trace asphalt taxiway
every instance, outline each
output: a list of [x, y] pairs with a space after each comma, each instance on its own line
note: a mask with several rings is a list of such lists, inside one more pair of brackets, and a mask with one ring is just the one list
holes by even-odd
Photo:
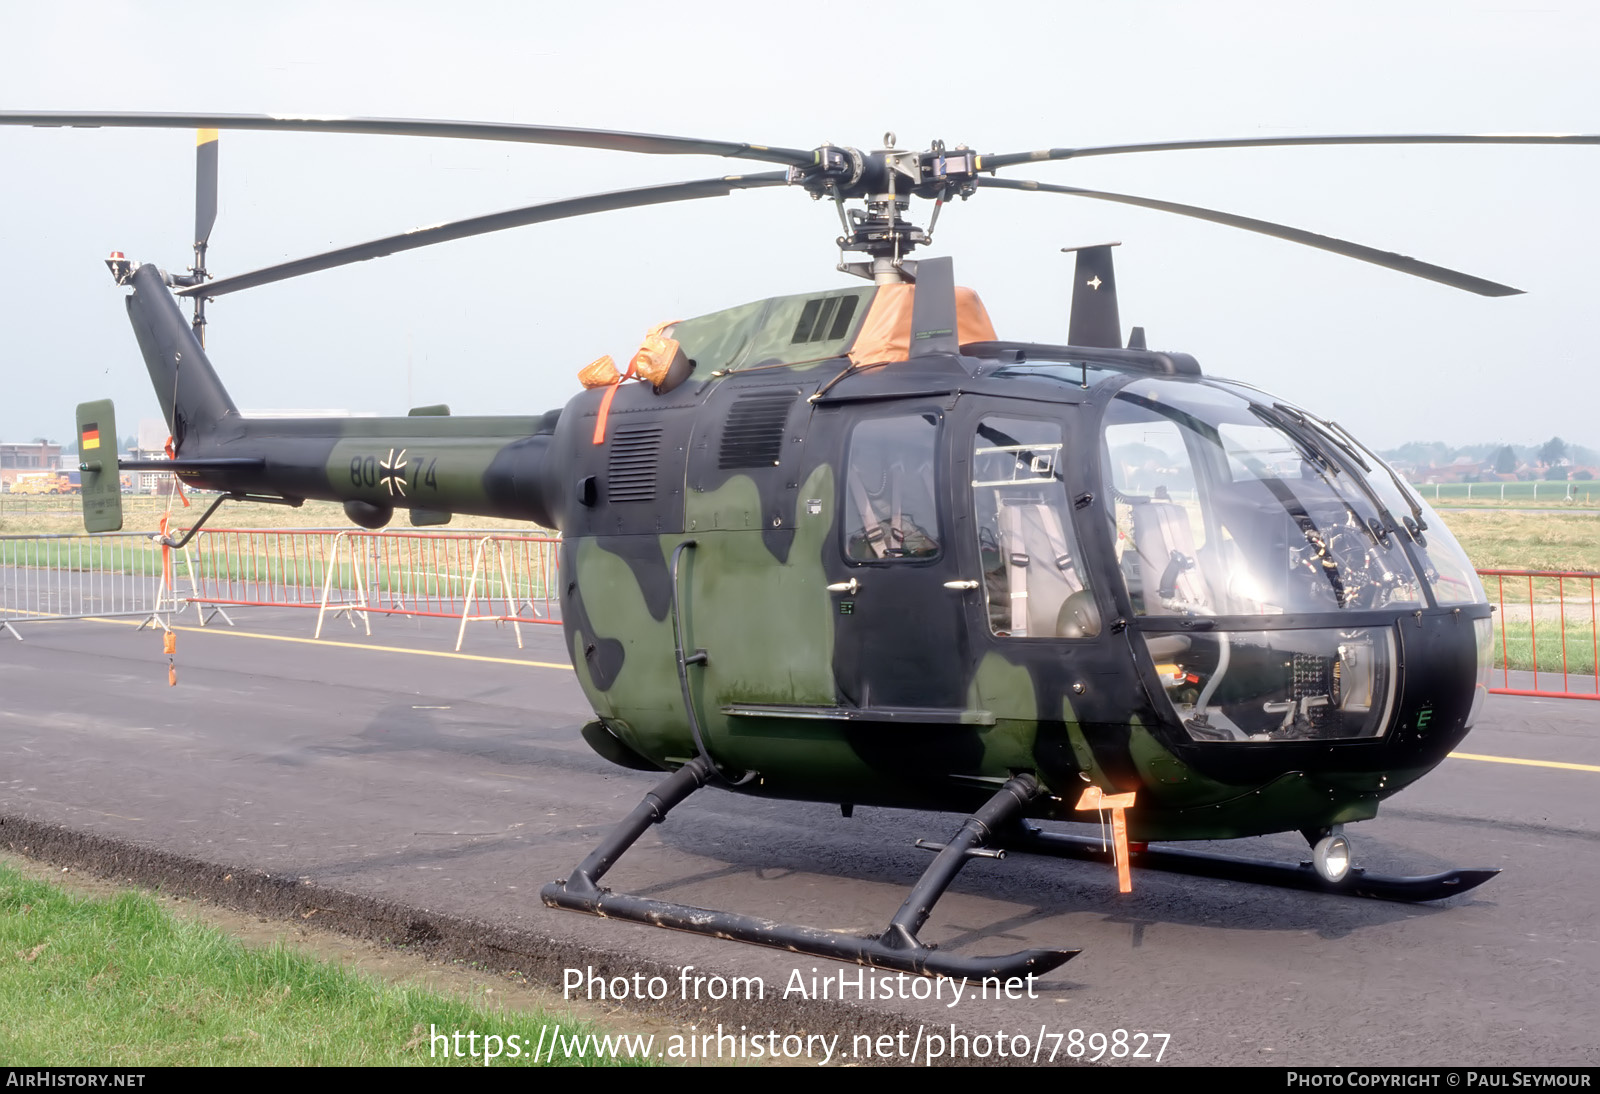
[[[1462, 753], [1384, 805], [1378, 819], [1351, 828], [1358, 864], [1389, 873], [1429, 873], [1451, 866], [1502, 866], [1504, 873], [1473, 893], [1430, 905], [1390, 904], [1139, 872], [1132, 895], [1119, 897], [1109, 868], [1021, 856], [972, 863], [936, 910], [924, 937], [969, 953], [1002, 953], [1033, 946], [1082, 948], [1083, 955], [1033, 985], [1032, 998], [914, 1000], [834, 962], [545, 909], [537, 889], [569, 871], [656, 780], [594, 756], [576, 730], [591, 716], [567, 662], [559, 628], [525, 626], [526, 649], [487, 624], [470, 631], [463, 654], [449, 653], [455, 629], [439, 622], [375, 618], [373, 638], [339, 621], [313, 642], [311, 613], [260, 609], [236, 613], [234, 628], [178, 619], [177, 686], [169, 687], [160, 636], [120, 621], [23, 624], [22, 643], [0, 633], [0, 844], [237, 904], [515, 967], [560, 988], [565, 968], [670, 979], [669, 997], [653, 1005], [698, 1031], [842, 1031], [844, 1051], [863, 1035], [892, 1058], [935, 1032], [986, 1035], [992, 1064], [997, 1032], [1054, 1045], [1060, 1063], [1078, 1036], [1124, 1030], [1166, 1035], [1164, 1064], [1595, 1064], [1600, 982], [1600, 703], [1493, 697]], [[606, 880], [620, 889], [797, 923], [877, 933], [927, 862], [913, 841], [947, 837], [959, 817], [860, 808], [847, 820], [832, 806], [760, 801], [704, 790], [643, 838]], [[1306, 853], [1297, 836], [1230, 844], [1227, 851], [1297, 861]], [[759, 980], [764, 1000], [713, 1000], [715, 978]], [[684, 998], [693, 977], [706, 977], [699, 998]]]

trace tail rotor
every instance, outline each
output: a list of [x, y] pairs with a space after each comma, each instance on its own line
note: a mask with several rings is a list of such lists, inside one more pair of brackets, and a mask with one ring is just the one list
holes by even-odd
[[[194, 248], [194, 262], [187, 275], [168, 275], [168, 285], [187, 287], [200, 286], [210, 278], [205, 261], [209, 238], [217, 214], [219, 130], [203, 128], [197, 131]], [[195, 293], [192, 297], [194, 306], [193, 330], [197, 339], [204, 346], [205, 309], [206, 297]]]

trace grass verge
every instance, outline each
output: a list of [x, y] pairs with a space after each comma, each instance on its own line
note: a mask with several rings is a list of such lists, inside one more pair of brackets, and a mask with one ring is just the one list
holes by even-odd
[[[11, 1066], [258, 1066], [482, 1063], [482, 1047], [497, 1043], [502, 1054], [495, 1064], [527, 1065], [541, 1032], [560, 1030], [560, 1044], [552, 1054], [556, 1064], [618, 1064], [616, 1036], [608, 1053], [594, 1028], [550, 1013], [494, 1011], [419, 989], [383, 985], [284, 948], [249, 949], [209, 926], [175, 918], [148, 896], [127, 891], [110, 897], [78, 897], [0, 864], [0, 1057]], [[433, 1034], [460, 1032], [463, 1049], [472, 1030], [480, 1050], [476, 1061], [449, 1054]]]
[[1475, 566], [1482, 569], [1501, 569], [1600, 572], [1600, 513], [1480, 512], [1452, 512], [1444, 515], [1444, 520]]
[[[205, 525], [209, 528], [291, 529], [321, 528], [354, 529], [338, 502], [308, 501], [299, 507], [233, 502], [224, 503]], [[79, 497], [32, 497], [0, 494], [0, 534], [81, 534], [84, 529]], [[154, 533], [169, 505], [166, 496], [123, 496], [124, 531]], [[448, 525], [428, 529], [448, 534], [458, 528], [489, 529], [528, 534], [542, 534], [532, 522], [464, 514]], [[171, 503], [171, 528], [186, 528], [209, 506], [215, 495], [193, 495], [189, 509], [176, 500]], [[402, 531], [411, 530], [405, 511], [397, 511], [390, 527]]]
[[1412, 484], [1412, 489], [1432, 504], [1451, 506], [1461, 505], [1528, 506], [1563, 505], [1592, 508], [1600, 505], [1600, 483], [1593, 481], [1529, 481], [1525, 482], [1507, 482], [1432, 484]]
[[[286, 527], [250, 531], [210, 526], [186, 547], [172, 552], [173, 573], [179, 596], [189, 595], [191, 577], [198, 595], [211, 595], [200, 587], [208, 578], [229, 585], [232, 595], [248, 600], [316, 600], [331, 568], [333, 587], [347, 592], [359, 588], [371, 593], [394, 593], [406, 600], [459, 600], [474, 590], [478, 600], [503, 599], [539, 600], [551, 594], [547, 584], [554, 558], [548, 545], [525, 537], [541, 536], [542, 530], [524, 522], [516, 533], [508, 529], [438, 530], [422, 536], [340, 539], [332, 532]], [[156, 579], [164, 566], [162, 549], [145, 533], [98, 534], [0, 531], [0, 567], [50, 571], [58, 575], [90, 573], [123, 574]], [[28, 582], [29, 588], [69, 592], [66, 580]]]
[[[1568, 625], [1564, 646], [1560, 629], [1554, 624], [1540, 627], [1536, 635], [1529, 633], [1526, 626], [1508, 625], [1503, 640], [1497, 628], [1492, 664], [1494, 670], [1530, 671], [1535, 669], [1534, 655], [1537, 650], [1537, 672], [1542, 674], [1583, 676], [1587, 678], [1597, 675], [1594, 636], [1586, 619], [1581, 627]], [[1491, 677], [1491, 686], [1499, 686], [1500, 680]], [[1592, 690], [1592, 680], [1581, 690]]]

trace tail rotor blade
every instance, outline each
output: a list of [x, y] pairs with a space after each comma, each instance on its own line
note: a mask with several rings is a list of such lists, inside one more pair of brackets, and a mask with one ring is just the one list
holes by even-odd
[[218, 129], [198, 129], [197, 136], [195, 227], [194, 246], [202, 253], [207, 243], [217, 214], [218, 162]]

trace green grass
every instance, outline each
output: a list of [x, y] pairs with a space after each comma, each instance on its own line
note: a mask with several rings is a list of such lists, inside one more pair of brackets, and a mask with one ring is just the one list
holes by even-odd
[[[596, 1029], [549, 1013], [491, 1011], [432, 992], [380, 984], [281, 947], [250, 949], [207, 926], [172, 916], [148, 896], [129, 892], [106, 898], [79, 898], [0, 864], [0, 1059], [10, 1066], [386, 1065], [473, 1062], [433, 1055], [432, 1032], [474, 1031], [518, 1047], [524, 1058], [495, 1060], [496, 1064], [526, 1064], [543, 1026], [585, 1038]], [[570, 1059], [557, 1051], [556, 1063], [610, 1064], [618, 1060], [590, 1051]]]
[[1493, 619], [1495, 641], [1494, 668], [1533, 670], [1537, 651], [1537, 671], [1561, 673], [1564, 664], [1567, 672], [1592, 675], [1596, 672], [1597, 627], [1600, 623], [1600, 580], [1539, 578], [1490, 576], [1483, 579], [1490, 602], [1498, 607]]
[[[1590, 604], [1591, 586], [1589, 580], [1486, 576], [1482, 578], [1489, 601], [1498, 608], [1494, 616], [1494, 669], [1532, 670], [1536, 648], [1538, 672], [1562, 672], [1563, 654], [1562, 600], [1565, 601], [1565, 659], [1568, 673], [1595, 674], [1594, 608]], [[1452, 512], [1443, 516], [1476, 568], [1600, 573], [1600, 513]]]
[[[218, 535], [203, 533], [186, 549], [173, 552], [174, 582], [181, 595], [188, 589], [188, 576], [252, 582], [261, 585], [306, 589], [319, 597], [334, 546], [332, 537], [283, 538], [231, 537], [221, 528]], [[476, 536], [428, 550], [416, 541], [408, 541], [414, 554], [400, 547], [374, 551], [371, 540], [351, 539], [340, 546], [333, 567], [332, 588], [350, 594], [357, 589], [355, 569], [350, 562], [352, 544], [357, 560], [364, 560], [360, 582], [369, 594], [393, 593], [405, 598], [458, 599], [465, 595], [472, 572], [476, 542]], [[0, 567], [46, 568], [58, 572], [112, 572], [154, 577], [161, 572], [162, 552], [150, 539], [132, 535], [78, 536], [67, 538], [0, 538]], [[540, 568], [532, 564], [532, 558], [508, 544], [505, 550], [529, 563], [530, 572], [521, 570], [508, 558], [513, 597], [540, 600], [548, 594]], [[479, 600], [504, 599], [505, 590], [495, 550], [484, 550], [476, 586]], [[302, 529], [274, 529], [280, 537], [288, 537]]]
[[[1535, 633], [1531, 633], [1526, 624], [1507, 621], [1502, 645], [1499, 619], [1495, 619], [1494, 669], [1529, 670], [1534, 668], [1535, 639], [1537, 639], [1537, 671], [1542, 675], [1546, 673], [1594, 676], [1596, 672], [1594, 635], [1590, 628], [1589, 621], [1586, 617], [1577, 623], [1569, 621], [1566, 627], [1566, 646], [1563, 652], [1561, 628], [1556, 621], [1541, 621]], [[1492, 678], [1491, 687], [1499, 683]]]
[[[297, 508], [271, 504], [226, 502], [207, 522], [207, 528], [303, 529], [308, 528], [354, 529], [339, 502], [309, 501]], [[0, 494], [0, 534], [22, 534], [83, 533], [80, 498], [74, 496], [38, 497]], [[160, 519], [169, 507], [166, 496], [127, 496], [123, 496], [124, 531], [151, 533], [158, 531]], [[429, 530], [447, 534], [458, 528], [488, 529], [525, 534], [541, 534], [542, 530], [530, 522], [479, 516], [460, 516], [451, 524]], [[195, 495], [188, 509], [175, 499], [171, 503], [171, 527], [181, 528], [194, 521], [214, 499], [214, 495]], [[398, 510], [390, 527], [399, 531], [412, 531], [405, 513]]]
[[1600, 481], [1557, 482], [1553, 481], [1530, 481], [1526, 482], [1506, 482], [1417, 484], [1412, 487], [1424, 498], [1435, 505], [1483, 504], [1488, 506], [1559, 505], [1594, 508], [1600, 506]]
[[1529, 512], [1452, 512], [1441, 516], [1459, 541], [1475, 567], [1482, 569], [1546, 570], [1600, 572], [1600, 513], [1578, 512], [1547, 513]]
[[[203, 551], [197, 540], [188, 553], [174, 553], [175, 581], [180, 593], [188, 587], [188, 565], [193, 564], [196, 576], [207, 578], [232, 576], [265, 585], [309, 589], [319, 598], [325, 576], [324, 561], [289, 546], [266, 549], [259, 542], [225, 544], [219, 536]], [[152, 576], [160, 574], [160, 550], [146, 540], [125, 536], [100, 539], [46, 540], [0, 539], [0, 566], [44, 566], [72, 571], [94, 570]], [[404, 599], [461, 597], [472, 569], [472, 544], [457, 544], [441, 565], [366, 566], [361, 580], [369, 595], [396, 594]], [[356, 531], [337, 502], [308, 502], [300, 508], [227, 502], [207, 523], [206, 530], [261, 529], [285, 533], [317, 528]], [[77, 497], [0, 496], [0, 536], [84, 535]], [[515, 535], [550, 535], [530, 522], [465, 516], [456, 524], [429, 529], [428, 533], [443, 536], [488, 532]], [[124, 531], [154, 535], [169, 504], [166, 497], [124, 496]], [[480, 600], [505, 600], [504, 587], [493, 552], [486, 552], [476, 591]], [[331, 586], [348, 600], [357, 587], [347, 549], [341, 549]], [[514, 597], [540, 601], [549, 594], [536, 575], [512, 575]], [[197, 517], [212, 498], [201, 495], [188, 510], [172, 501], [171, 528], [178, 530]], [[401, 513], [389, 530], [413, 532]]]
[[125, 537], [94, 539], [82, 537], [70, 539], [0, 539], [0, 567], [44, 567], [59, 571], [109, 571], [153, 576], [161, 572], [161, 552], [151, 541]]

